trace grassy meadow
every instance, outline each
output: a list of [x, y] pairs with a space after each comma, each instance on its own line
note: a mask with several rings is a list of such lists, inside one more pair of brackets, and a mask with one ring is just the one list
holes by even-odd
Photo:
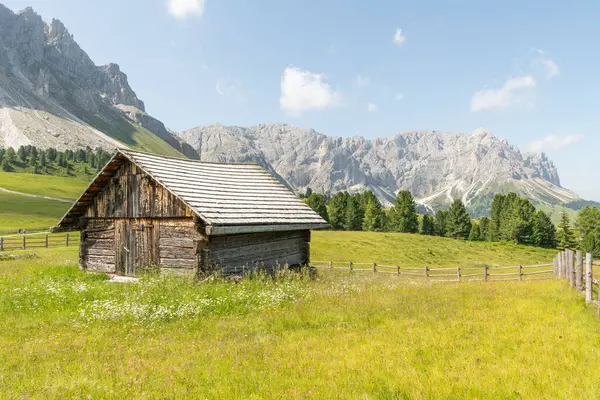
[[80, 196], [89, 183], [91, 178], [87, 177], [66, 177], [47, 175], [39, 175], [27, 173], [0, 172], [0, 187], [13, 191], [70, 200], [75, 200]]
[[[181, 279], [148, 275], [138, 283], [120, 284], [107, 282], [105, 276], [78, 272], [76, 247], [36, 250], [37, 258], [0, 261], [0, 398], [146, 398], [271, 399], [284, 398], [439, 399], [503, 399], [554, 398], [587, 399], [600, 397], [600, 375], [594, 367], [600, 363], [600, 321], [594, 308], [585, 304], [582, 296], [569, 289], [566, 282], [548, 281], [435, 284], [401, 277], [321, 271], [316, 279], [295, 275], [242, 281], [238, 284], [216, 281], [199, 284]], [[527, 258], [533, 262], [546, 256], [539, 251], [513, 246], [491, 250], [489, 243], [471, 247], [462, 242], [433, 238], [428, 242], [419, 236], [357, 233], [314, 232], [312, 250], [315, 257], [342, 259], [380, 259], [386, 255], [407, 264], [402, 248], [423, 253], [429, 248], [440, 257], [439, 265], [455, 265], [458, 255], [451, 250], [456, 246], [473, 263], [484, 259], [505, 265]]]
[[2, 192], [0, 192], [0, 231], [13, 230], [20, 228], [30, 228], [49, 227], [55, 225], [68, 209], [71, 204], [62, 202], [40, 198], [36, 198]]

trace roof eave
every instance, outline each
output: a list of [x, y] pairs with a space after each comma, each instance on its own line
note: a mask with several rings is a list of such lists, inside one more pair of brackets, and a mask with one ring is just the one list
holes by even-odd
[[235, 234], [270, 232], [277, 232], [303, 230], [314, 230], [325, 229], [329, 227], [329, 225], [325, 223], [314, 223], [310, 224], [281, 224], [259, 225], [208, 225], [205, 229], [207, 236], [215, 236]]

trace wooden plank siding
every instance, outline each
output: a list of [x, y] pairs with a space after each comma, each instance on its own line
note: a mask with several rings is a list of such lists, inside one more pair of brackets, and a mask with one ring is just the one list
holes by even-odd
[[191, 217], [195, 215], [191, 209], [162, 186], [158, 184], [149, 176], [132, 163], [127, 160], [104, 187], [91, 201], [85, 214], [86, 218], [130, 218]]
[[309, 263], [309, 251], [310, 231], [305, 231], [266, 232], [225, 236], [217, 236], [211, 237], [208, 246], [209, 253], [208, 260], [215, 268], [224, 270], [225, 273], [236, 273], [245, 268], [264, 265], [268, 271], [279, 265], [303, 265]]

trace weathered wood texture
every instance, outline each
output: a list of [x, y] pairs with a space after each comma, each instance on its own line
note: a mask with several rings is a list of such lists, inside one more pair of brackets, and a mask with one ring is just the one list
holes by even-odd
[[310, 231], [291, 231], [287, 232], [270, 232], [211, 237], [207, 250], [209, 250], [208, 261], [218, 269], [222, 269], [227, 272], [244, 268], [255, 268], [264, 266], [267, 270], [271, 270], [278, 265], [304, 265], [309, 263], [309, 251]]
[[84, 228], [81, 232], [80, 251], [80, 264], [83, 269], [92, 272], [115, 273], [116, 269], [115, 244], [115, 222], [111, 219], [88, 220]]
[[[208, 239], [200, 233], [199, 233], [192, 217], [187, 219], [165, 220], [161, 220], [159, 240], [159, 263], [162, 269], [184, 269], [191, 270], [186, 273], [192, 273], [198, 267], [199, 259], [198, 255]], [[177, 274], [187, 274], [181, 271]]]
[[125, 161], [113, 177], [109, 178], [99, 193], [91, 199], [85, 215], [89, 218], [131, 218], [190, 217], [194, 215], [191, 209], [173, 195], [161, 185], [157, 184], [152, 178], [131, 162]]

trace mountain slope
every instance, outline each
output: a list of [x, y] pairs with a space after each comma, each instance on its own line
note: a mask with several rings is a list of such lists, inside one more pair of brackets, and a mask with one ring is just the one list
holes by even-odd
[[[77, 148], [88, 146], [109, 149], [125, 145], [148, 151], [178, 156], [184, 145], [168, 132], [164, 137], [152, 131], [152, 127], [131, 118], [131, 108], [144, 113], [145, 106], [128, 84], [127, 77], [115, 63], [97, 67], [75, 41], [62, 23], [56, 19], [47, 25], [30, 7], [16, 14], [0, 3], [0, 145], [15, 147], [31, 144], [41, 148], [53, 147], [58, 149]], [[119, 105], [130, 107], [129, 114], [120, 109]], [[187, 152], [193, 156], [194, 151], [186, 147]]]
[[263, 124], [247, 128], [216, 125], [195, 128], [179, 133], [180, 137], [196, 149], [202, 161], [254, 161], [277, 172], [288, 184], [300, 192], [309, 187], [318, 192], [329, 193], [345, 190], [352, 192], [370, 189], [385, 203], [390, 204], [398, 190], [410, 190], [422, 204], [438, 210], [456, 198], [462, 198], [475, 214], [486, 214], [494, 193], [513, 190], [540, 204], [557, 205], [578, 199], [577, 195], [561, 187], [558, 173], [553, 163], [543, 154], [523, 154], [514, 146], [481, 128], [470, 134], [456, 134], [434, 131], [426, 131], [402, 133], [389, 138], [366, 139], [361, 137], [344, 138], [327, 136], [323, 134], [287, 125]]

